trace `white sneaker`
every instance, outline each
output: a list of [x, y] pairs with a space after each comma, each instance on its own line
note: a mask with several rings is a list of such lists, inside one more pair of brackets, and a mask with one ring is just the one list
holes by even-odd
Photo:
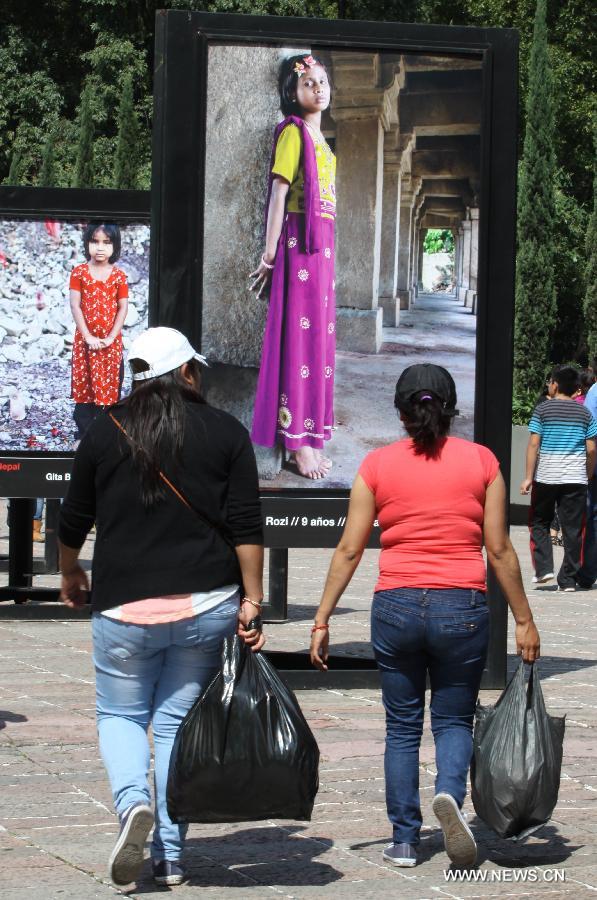
[[542, 584], [547, 582], [554, 578], [555, 576], [554, 572], [550, 572], [542, 576], [538, 576], [534, 575], [532, 579], [532, 583], [537, 584]]
[[446, 852], [452, 862], [459, 867], [471, 867], [476, 862], [477, 852], [476, 842], [463, 814], [452, 796], [446, 793], [439, 793], [434, 797], [432, 808], [439, 822], [443, 832]]
[[122, 886], [134, 882], [139, 874], [143, 865], [143, 853], [146, 840], [150, 831], [154, 824], [154, 815], [150, 807], [141, 803], [135, 803], [121, 815], [121, 824], [119, 836], [110, 856], [108, 867], [110, 876], [115, 885]]

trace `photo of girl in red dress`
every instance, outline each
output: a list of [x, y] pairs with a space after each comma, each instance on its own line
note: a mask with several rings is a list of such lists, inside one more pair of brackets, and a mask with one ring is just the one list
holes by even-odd
[[76, 325], [72, 354], [71, 396], [75, 402], [74, 419], [77, 426], [77, 438], [81, 439], [94, 417], [104, 408], [119, 402], [122, 383], [122, 330], [128, 311], [128, 286], [125, 272], [114, 264], [120, 257], [121, 239], [119, 226], [111, 223], [91, 222], [82, 235], [87, 262], [76, 266], [71, 273], [69, 282], [71, 311]]

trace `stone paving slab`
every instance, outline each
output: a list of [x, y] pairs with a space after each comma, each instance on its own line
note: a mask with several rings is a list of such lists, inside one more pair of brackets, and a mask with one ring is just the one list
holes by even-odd
[[[568, 715], [560, 796], [551, 822], [521, 845], [499, 839], [476, 818], [469, 798], [465, 805], [479, 842], [478, 881], [447, 880], [448, 862], [431, 809], [435, 774], [433, 745], [427, 721], [421, 751], [420, 781], [424, 823], [418, 867], [401, 871], [382, 862], [381, 853], [390, 836], [384, 801], [383, 760], [384, 717], [379, 692], [371, 689], [329, 689], [322, 674], [319, 689], [297, 693], [321, 748], [321, 785], [311, 823], [276, 822], [190, 827], [188, 846], [189, 883], [173, 890], [182, 897], [216, 900], [280, 898], [418, 898], [581, 898], [595, 896], [597, 887], [597, 591], [563, 595], [548, 586], [532, 591], [526, 528], [512, 529], [541, 635], [544, 655], [540, 670], [547, 706], [553, 714]], [[106, 863], [118, 829], [96, 739], [89, 622], [59, 611], [57, 620], [13, 619], [6, 604], [0, 610], [0, 900], [113, 898], [121, 893], [107, 882]], [[307, 652], [310, 625], [332, 551], [290, 551], [289, 623], [268, 627], [270, 649]], [[368, 550], [331, 630], [333, 651], [351, 655], [370, 654], [368, 614], [377, 554]], [[129, 897], [158, 898], [169, 891], [153, 885], [147, 865]], [[482, 692], [482, 703], [494, 703], [500, 692]], [[0, 553], [5, 538], [0, 507]], [[509, 656], [509, 672], [515, 671], [516, 657]], [[39, 583], [56, 584], [46, 575]], [[513, 650], [511, 627], [508, 648]]]

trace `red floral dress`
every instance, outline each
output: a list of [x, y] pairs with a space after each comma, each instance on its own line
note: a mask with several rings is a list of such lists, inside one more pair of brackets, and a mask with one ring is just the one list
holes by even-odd
[[[118, 401], [120, 389], [120, 368], [123, 354], [122, 335], [118, 335], [110, 346], [99, 350], [92, 350], [86, 343], [80, 331], [76, 328], [72, 354], [72, 368], [71, 397], [78, 403], [89, 403], [100, 406], [112, 405]], [[128, 287], [125, 272], [114, 265], [108, 278], [104, 281], [94, 279], [86, 262], [75, 267], [71, 273], [69, 287], [81, 293], [81, 310], [90, 333], [95, 337], [106, 338], [112, 328], [118, 311], [118, 300], [128, 297]]]

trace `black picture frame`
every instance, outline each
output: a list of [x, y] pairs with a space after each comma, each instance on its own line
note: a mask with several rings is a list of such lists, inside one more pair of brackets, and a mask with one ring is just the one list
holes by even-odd
[[[516, 207], [518, 69], [518, 34], [516, 30], [263, 16], [259, 17], [161, 10], [156, 17], [152, 194], [152, 234], [151, 281], [156, 322], [181, 329], [197, 348], [201, 346], [201, 315], [207, 71], [209, 42], [268, 44], [284, 46], [309, 46], [479, 57], [482, 61], [481, 194], [478, 291], [482, 300], [478, 307], [475, 392], [475, 440], [490, 447], [497, 456], [505, 479], [509, 484], [510, 466]], [[335, 546], [347, 514], [348, 490], [288, 490], [264, 492], [262, 499], [266, 526], [266, 544], [273, 548]], [[490, 574], [489, 583], [492, 623], [492, 646], [484, 685], [499, 686], [505, 677], [506, 605], [498, 602], [499, 588]]]
[[[509, 480], [514, 299], [517, 133], [518, 33], [512, 29], [489, 29], [261, 16], [257, 17], [194, 12], [164, 11], [157, 13], [153, 141], [151, 290], [156, 322], [181, 329], [195, 346], [201, 347], [202, 256], [205, 158], [205, 101], [208, 47], [211, 41], [306, 45], [433, 53], [458, 56], [474, 55], [482, 58], [483, 86], [481, 141], [481, 181], [482, 211], [479, 234], [479, 294], [484, 298], [478, 309], [475, 408], [475, 439], [491, 448], [498, 457], [505, 479]], [[289, 517], [301, 516], [312, 493], [306, 488], [266, 492], [272, 510], [288, 509]], [[319, 489], [317, 499], [332, 498], [345, 502], [348, 491]], [[289, 532], [272, 539], [288, 547]], [[321, 546], [321, 534], [314, 531], [314, 546]]]
[[[14, 219], [34, 220], [52, 219], [64, 222], [106, 218], [125, 223], [150, 224], [150, 191], [132, 190], [59, 188], [14, 186], [0, 186], [0, 217]], [[9, 452], [0, 448], [0, 496], [19, 498], [41, 497], [48, 498], [60, 498], [65, 495], [72, 466], [73, 452], [66, 451], [61, 453], [39, 450]], [[153, 320], [150, 297], [149, 319]]]

